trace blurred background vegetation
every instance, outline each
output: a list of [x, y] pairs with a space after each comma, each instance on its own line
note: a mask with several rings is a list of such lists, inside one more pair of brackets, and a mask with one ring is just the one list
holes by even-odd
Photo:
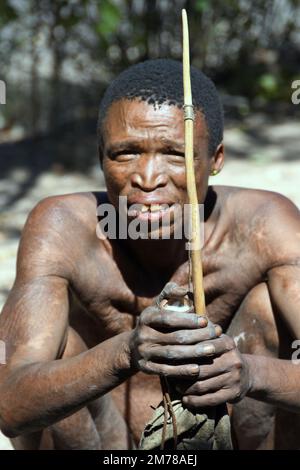
[[7, 104], [0, 107], [0, 168], [3, 173], [13, 163], [23, 165], [29, 152], [37, 172], [50, 165], [58, 170], [73, 169], [85, 170], [96, 161], [96, 146], [95, 133], [98, 103], [105, 87], [115, 75], [129, 65], [148, 58], [165, 57], [181, 59], [181, 8], [185, 7], [189, 15], [192, 63], [214, 79], [222, 95], [227, 118], [239, 120], [254, 110], [261, 109], [275, 117], [298, 111], [299, 106], [291, 106], [291, 81], [300, 78], [300, 0], [67, 0], [0, 0], [0, 78], [7, 83]]

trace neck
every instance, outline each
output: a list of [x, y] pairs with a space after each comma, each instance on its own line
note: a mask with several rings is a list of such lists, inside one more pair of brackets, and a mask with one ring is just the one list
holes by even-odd
[[188, 252], [185, 248], [186, 240], [165, 240], [161, 239], [155, 240], [144, 240], [140, 239], [136, 240], [127, 239], [126, 242], [130, 250], [138, 261], [146, 271], [151, 272], [159, 270], [162, 270], [167, 276], [175, 272], [177, 268], [185, 262], [188, 258]]
[[220, 202], [217, 197], [217, 195], [213, 187], [209, 185], [204, 204], [204, 246], [212, 234], [220, 216]]

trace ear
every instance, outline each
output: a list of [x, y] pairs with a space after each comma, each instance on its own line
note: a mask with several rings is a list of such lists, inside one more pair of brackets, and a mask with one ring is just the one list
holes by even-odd
[[218, 174], [222, 169], [224, 165], [225, 155], [224, 145], [222, 141], [218, 146], [213, 157], [211, 157], [211, 174]]

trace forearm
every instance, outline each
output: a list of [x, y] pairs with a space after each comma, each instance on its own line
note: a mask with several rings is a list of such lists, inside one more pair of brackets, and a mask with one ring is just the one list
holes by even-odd
[[0, 389], [1, 398], [0, 405], [0, 417], [2, 430], [10, 435], [15, 435], [34, 431], [44, 428], [73, 413], [91, 401], [105, 394], [120, 384], [135, 372], [130, 363], [129, 344], [130, 332], [126, 332], [107, 340], [93, 348], [74, 357], [43, 363], [36, 363], [20, 367], [15, 371], [10, 373], [2, 383]]
[[294, 412], [300, 412], [300, 365], [293, 364], [290, 360], [285, 360], [261, 356], [243, 354], [243, 357], [249, 369], [250, 385], [250, 389], [246, 396], [262, 401], [287, 409]]

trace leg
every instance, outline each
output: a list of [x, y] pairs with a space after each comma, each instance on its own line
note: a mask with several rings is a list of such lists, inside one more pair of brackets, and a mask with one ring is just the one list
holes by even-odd
[[[68, 417], [45, 429], [44, 431], [12, 439], [15, 449], [37, 449], [42, 450], [46, 449], [69, 450], [87, 449], [91, 450], [106, 449], [128, 449], [127, 430], [125, 422], [116, 408], [109, 394], [100, 398]], [[87, 349], [85, 344], [79, 335], [70, 327], [67, 342], [62, 358], [72, 357], [79, 354]]]
[[[292, 339], [287, 330], [272, 307], [268, 291], [267, 285], [263, 282], [249, 292], [229, 326], [227, 333], [234, 338], [239, 349], [243, 353], [261, 355], [287, 359], [291, 357], [291, 346]], [[239, 449], [295, 449], [300, 447], [300, 415], [277, 409], [271, 405], [247, 397], [232, 407], [232, 423], [234, 439]], [[293, 424], [291, 434], [291, 419]]]

